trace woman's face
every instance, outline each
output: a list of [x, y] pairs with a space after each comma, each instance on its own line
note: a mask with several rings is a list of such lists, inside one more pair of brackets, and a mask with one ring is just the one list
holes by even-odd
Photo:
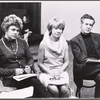
[[57, 38], [59, 38], [63, 32], [62, 29], [58, 28], [52, 28], [52, 34], [50, 34]]
[[23, 22], [26, 22], [27, 21], [27, 17], [25, 16], [23, 16]]
[[10, 40], [13, 39], [14, 39], [18, 38], [20, 31], [21, 30], [17, 27], [13, 25], [12, 26], [11, 25], [5, 33], [5, 37]]

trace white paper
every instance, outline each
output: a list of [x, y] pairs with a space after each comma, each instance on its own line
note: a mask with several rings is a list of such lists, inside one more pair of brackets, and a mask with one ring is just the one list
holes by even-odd
[[34, 88], [35, 87], [31, 86], [29, 87], [28, 87], [21, 89], [8, 92], [4, 92], [0, 93], [0, 98], [5, 98], [3, 99], [7, 98], [5, 99], [12, 98], [24, 98], [31, 97], [33, 94]]
[[33, 77], [38, 75], [36, 74], [21, 74], [23, 75], [13, 76], [13, 77], [15, 80], [20, 81], [25, 79], [28, 78]]
[[87, 63], [93, 63], [91, 62], [100, 63], [100, 58], [99, 60], [95, 59], [89, 59], [88, 58]]

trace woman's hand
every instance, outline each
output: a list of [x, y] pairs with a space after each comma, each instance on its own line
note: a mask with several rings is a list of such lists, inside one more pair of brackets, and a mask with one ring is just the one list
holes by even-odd
[[24, 70], [25, 69], [20, 68], [16, 68], [15, 71], [15, 75], [19, 75], [23, 74]]
[[54, 78], [57, 80], [61, 79], [60, 78], [60, 74], [58, 70], [53, 70]]
[[32, 73], [31, 72], [31, 70], [30, 66], [26, 65], [24, 69], [24, 72], [28, 74]]
[[52, 70], [51, 69], [49, 74], [56, 79], [60, 79], [60, 74], [58, 70], [56, 69]]
[[59, 75], [61, 74], [59, 73], [58, 69], [54, 69], [53, 71], [52, 69], [52, 72], [54, 76]]

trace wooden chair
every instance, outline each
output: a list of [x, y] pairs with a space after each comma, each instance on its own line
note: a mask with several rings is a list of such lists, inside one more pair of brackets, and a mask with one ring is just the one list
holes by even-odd
[[93, 84], [92, 85], [88, 85], [84, 84], [84, 81], [92, 81], [94, 80], [85, 80], [84, 78], [83, 83], [83, 85], [81, 89], [80, 87], [79, 89], [77, 86], [76, 95], [77, 97], [81, 98], [83, 93], [82, 92], [82, 88], [90, 88], [91, 88], [95, 87], [96, 83], [94, 81]]

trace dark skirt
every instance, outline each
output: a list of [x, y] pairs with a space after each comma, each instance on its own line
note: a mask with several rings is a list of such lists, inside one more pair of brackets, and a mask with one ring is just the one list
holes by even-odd
[[40, 97], [45, 98], [51, 97], [50, 93], [49, 93], [43, 85], [36, 77], [31, 77], [33, 78], [29, 78], [22, 81], [18, 81], [20, 82], [13, 80], [15, 79], [3, 79], [3, 82], [4, 86], [15, 87], [18, 89], [25, 88], [23, 87], [33, 86], [34, 88], [34, 92], [33, 97], [38, 98], [42, 98]]

